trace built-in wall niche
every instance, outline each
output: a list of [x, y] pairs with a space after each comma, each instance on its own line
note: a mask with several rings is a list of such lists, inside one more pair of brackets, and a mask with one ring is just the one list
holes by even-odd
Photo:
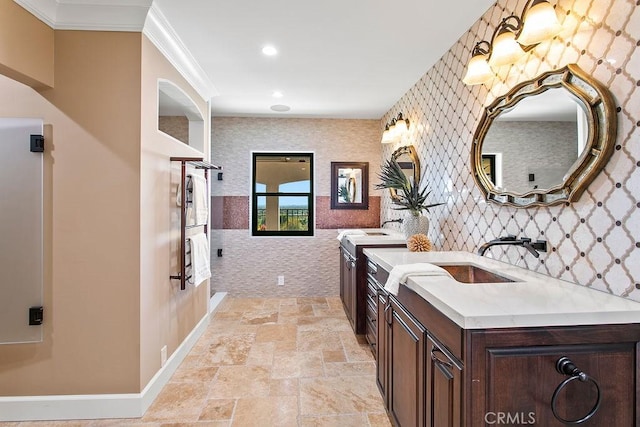
[[164, 80], [159, 80], [158, 85], [158, 130], [196, 149], [201, 152], [204, 152], [205, 144], [205, 123], [202, 114], [193, 101], [184, 91], [170, 81]]

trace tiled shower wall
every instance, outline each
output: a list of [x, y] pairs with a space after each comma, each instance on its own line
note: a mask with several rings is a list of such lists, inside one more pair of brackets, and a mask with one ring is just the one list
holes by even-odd
[[[381, 158], [380, 133], [377, 120], [348, 120], [269, 118], [214, 117], [212, 121], [212, 162], [224, 166], [223, 181], [217, 181], [215, 171], [212, 183], [212, 228], [211, 233], [212, 291], [227, 291], [233, 296], [266, 297], [313, 296], [335, 296], [339, 294], [339, 275], [338, 228], [361, 227], [375, 227], [379, 226], [380, 192], [373, 189]], [[251, 190], [251, 151], [314, 151], [316, 218], [316, 228], [314, 237], [251, 237], [249, 227], [249, 198]], [[369, 162], [369, 210], [329, 210], [331, 161], [340, 162]], [[279, 274], [285, 277], [284, 287], [276, 285]], [[217, 249], [222, 249], [222, 257], [217, 257]]]
[[[502, 18], [513, 12], [520, 15], [526, 0], [499, 0], [459, 40], [389, 111], [381, 120], [381, 127], [400, 111], [411, 120], [410, 134], [403, 141], [383, 148], [383, 158], [388, 158], [395, 148], [412, 142], [417, 148], [431, 193], [431, 201], [448, 203], [430, 210], [431, 225], [430, 236], [438, 250], [456, 250], [475, 251], [484, 242], [505, 234], [513, 234], [548, 240], [549, 250], [536, 259], [521, 248], [491, 249], [493, 257], [562, 279], [640, 301], [640, 102], [640, 2], [629, 0], [558, 0], [555, 7], [564, 31], [553, 40], [538, 45], [516, 64], [499, 70], [499, 77], [484, 86], [465, 86], [462, 80], [471, 49], [477, 41], [489, 39]], [[471, 174], [470, 155], [473, 134], [485, 106], [519, 82], [574, 62], [610, 89], [617, 103], [618, 137], [612, 158], [578, 201], [570, 205], [521, 209], [499, 206], [485, 201]], [[385, 195], [382, 200], [382, 220], [399, 216], [392, 208], [389, 197]]]

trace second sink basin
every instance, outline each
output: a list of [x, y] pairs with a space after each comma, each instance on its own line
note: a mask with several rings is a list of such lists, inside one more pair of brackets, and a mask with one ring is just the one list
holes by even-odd
[[502, 276], [471, 264], [453, 264], [449, 265], [438, 265], [442, 268], [449, 272], [454, 279], [459, 282], [470, 284], [497, 283], [516, 282], [513, 280]]

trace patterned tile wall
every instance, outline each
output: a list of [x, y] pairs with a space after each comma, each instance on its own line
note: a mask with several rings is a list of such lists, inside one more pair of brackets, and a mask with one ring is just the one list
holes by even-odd
[[[432, 209], [430, 236], [438, 250], [460, 250], [475, 251], [483, 242], [507, 233], [548, 240], [550, 250], [536, 259], [520, 248], [491, 249], [493, 257], [562, 279], [640, 301], [640, 143], [640, 41], [640, 2], [629, 0], [558, 0], [555, 8], [564, 30], [553, 41], [542, 43], [529, 51], [525, 59], [499, 70], [499, 76], [486, 85], [469, 87], [463, 84], [462, 79], [471, 49], [477, 41], [487, 39], [501, 19], [513, 12], [520, 14], [526, 0], [499, 0], [459, 40], [389, 111], [380, 121], [381, 127], [401, 110], [411, 121], [410, 135], [401, 142], [383, 148], [383, 158], [387, 158], [397, 146], [413, 143], [417, 147], [431, 190], [432, 201], [446, 201], [447, 205]], [[519, 82], [569, 63], [576, 63], [610, 89], [617, 103], [618, 134], [615, 152], [605, 168], [576, 203], [569, 205], [523, 209], [503, 207], [485, 202], [471, 175], [470, 156], [472, 137], [484, 106]], [[398, 213], [392, 210], [389, 196], [382, 198], [382, 220], [397, 217]]]
[[[313, 237], [284, 238], [280, 237], [251, 237], [248, 228], [248, 206], [246, 202], [250, 193], [251, 151], [315, 151], [315, 193], [326, 208], [330, 189], [330, 162], [335, 161], [369, 162], [370, 183], [369, 194], [374, 197], [381, 195], [373, 187], [381, 156], [380, 133], [377, 120], [280, 119], [268, 118], [238, 118], [214, 117], [212, 123], [212, 162], [224, 166], [223, 181], [212, 180], [213, 215], [225, 215], [222, 225], [229, 224], [229, 229], [215, 229], [211, 231], [212, 291], [226, 291], [235, 296], [274, 297], [297, 296], [335, 296], [339, 294], [339, 254], [336, 228], [343, 227], [333, 220], [339, 216], [327, 216], [327, 222], [317, 229]], [[379, 201], [370, 204], [377, 225], [379, 219]], [[366, 211], [350, 211], [358, 214], [366, 225], [371, 219]], [[285, 286], [276, 286], [278, 275], [285, 276]], [[318, 205], [316, 213], [328, 215], [327, 210]], [[223, 249], [223, 257], [217, 257], [217, 248]], [[345, 226], [354, 225], [345, 221]], [[225, 217], [233, 214], [231, 220]]]

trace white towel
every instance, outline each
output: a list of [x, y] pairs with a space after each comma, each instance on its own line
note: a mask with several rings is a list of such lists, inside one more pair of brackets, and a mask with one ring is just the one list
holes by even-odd
[[207, 198], [208, 192], [206, 180], [201, 176], [193, 174], [191, 175], [193, 208], [191, 214], [188, 218], [187, 223], [191, 225], [200, 225], [208, 223], [209, 214], [209, 210]]
[[412, 264], [401, 264], [393, 267], [385, 284], [384, 289], [392, 294], [397, 295], [400, 283], [405, 283], [409, 276], [445, 276], [452, 277], [445, 269], [430, 263], [414, 263]]
[[344, 236], [349, 235], [364, 235], [368, 234], [364, 231], [359, 229], [347, 229], [349, 230], [344, 230], [338, 234], [337, 239], [337, 240], [341, 241]]
[[199, 233], [188, 238], [190, 246], [190, 259], [191, 263], [189, 283], [193, 283], [196, 287], [203, 281], [211, 277], [208, 237], [203, 233]]

